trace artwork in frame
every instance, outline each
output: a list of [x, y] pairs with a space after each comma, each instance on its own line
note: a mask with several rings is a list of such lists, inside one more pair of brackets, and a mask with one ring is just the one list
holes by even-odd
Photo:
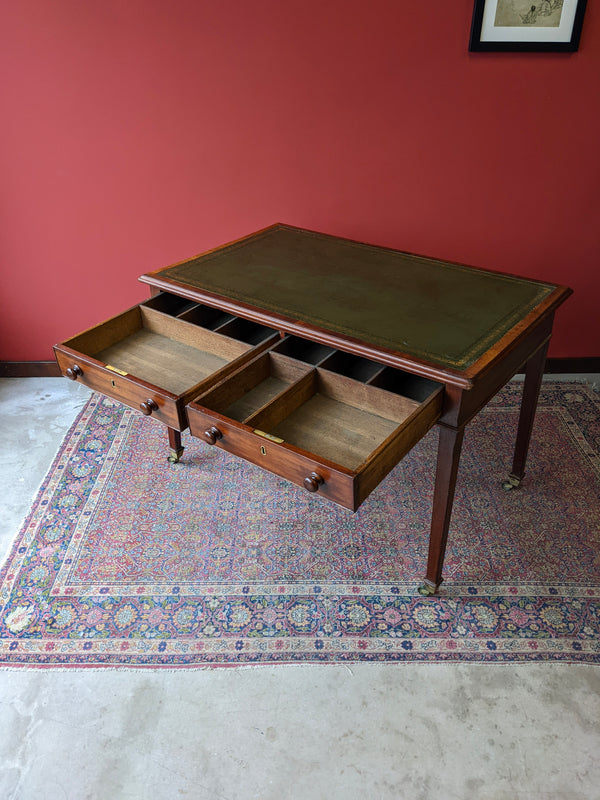
[[587, 0], [475, 0], [469, 48], [472, 51], [511, 51], [572, 52], [578, 49], [586, 4]]

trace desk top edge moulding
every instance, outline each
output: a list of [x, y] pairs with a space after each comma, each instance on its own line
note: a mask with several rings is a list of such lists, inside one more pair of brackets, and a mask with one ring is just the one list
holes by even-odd
[[406, 368], [417, 361], [420, 373], [468, 388], [472, 379], [484, 370], [496, 354], [517, 342], [520, 332], [552, 312], [573, 292], [568, 287], [408, 253], [278, 223], [205, 253], [140, 277], [141, 281], [166, 291], [174, 290], [273, 326], [367, 356], [375, 354], [388, 363]]

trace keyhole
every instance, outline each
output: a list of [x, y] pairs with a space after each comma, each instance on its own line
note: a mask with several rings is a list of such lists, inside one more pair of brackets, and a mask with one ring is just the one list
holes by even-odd
[[261, 445], [260, 447], [260, 451], [263, 456], [266, 456], [267, 454], [266, 449], [265, 447]]
[[111, 380], [111, 383], [113, 387], [116, 387], [116, 385], [114, 381], [115, 380]]

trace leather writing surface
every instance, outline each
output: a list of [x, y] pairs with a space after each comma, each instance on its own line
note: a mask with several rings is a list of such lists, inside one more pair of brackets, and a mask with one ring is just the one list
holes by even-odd
[[450, 368], [466, 369], [554, 290], [555, 286], [457, 265], [284, 226], [276, 226], [237, 243], [161, 271], [160, 275], [201, 290], [226, 297], [275, 313]]

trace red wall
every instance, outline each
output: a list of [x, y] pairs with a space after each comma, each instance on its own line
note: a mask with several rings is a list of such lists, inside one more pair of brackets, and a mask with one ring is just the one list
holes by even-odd
[[468, 40], [473, 0], [289, 0], [170, 0], [23, 0], [3, 4], [0, 13], [0, 185], [1, 269], [0, 360], [50, 359], [52, 344], [146, 297], [138, 276], [278, 221], [416, 252], [572, 285], [576, 294], [559, 313], [551, 356], [600, 356], [599, 271], [600, 11], [596, 2], [588, 3], [580, 49], [577, 54], [469, 54]]

